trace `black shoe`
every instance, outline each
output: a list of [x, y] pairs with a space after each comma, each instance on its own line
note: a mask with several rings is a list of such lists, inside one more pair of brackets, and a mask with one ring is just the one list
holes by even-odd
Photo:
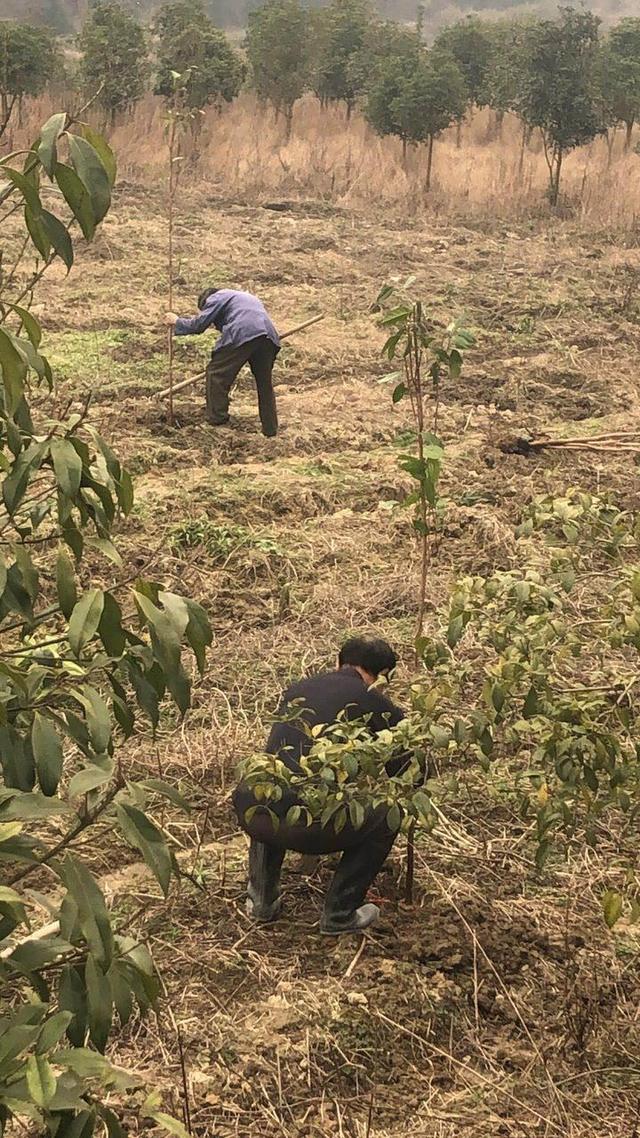
[[328, 935], [356, 934], [364, 931], [378, 920], [380, 913], [378, 906], [368, 902], [356, 910], [347, 921], [337, 922], [325, 913], [321, 919], [320, 928], [321, 932]]
[[245, 903], [245, 910], [248, 916], [257, 923], [267, 924], [275, 922], [279, 917], [281, 909], [281, 898], [279, 897], [270, 905], [260, 904], [256, 904], [251, 896], [248, 896]]

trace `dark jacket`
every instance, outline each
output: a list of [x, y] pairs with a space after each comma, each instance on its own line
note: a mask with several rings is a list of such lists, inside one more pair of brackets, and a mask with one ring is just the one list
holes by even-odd
[[[348, 721], [366, 719], [372, 736], [389, 727], [395, 727], [404, 717], [404, 712], [390, 701], [377, 689], [368, 687], [355, 668], [344, 667], [335, 671], [318, 674], [293, 684], [284, 694], [279, 710], [281, 712], [295, 701], [300, 701], [298, 717], [311, 727], [319, 724], [330, 725], [336, 722], [342, 712]], [[314, 741], [296, 722], [274, 722], [266, 747], [268, 753], [277, 755], [289, 769], [300, 772], [299, 759], [310, 751]], [[388, 774], [395, 774], [407, 762], [407, 756], [400, 756], [387, 766]]]

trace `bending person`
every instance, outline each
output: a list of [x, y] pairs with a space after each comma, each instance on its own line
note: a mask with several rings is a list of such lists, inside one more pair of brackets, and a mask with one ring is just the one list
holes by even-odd
[[[241, 826], [250, 837], [247, 913], [260, 923], [276, 920], [280, 911], [280, 873], [287, 849], [310, 855], [343, 853], [325, 901], [320, 930], [329, 934], [362, 932], [380, 916], [378, 907], [364, 901], [368, 891], [387, 858], [398, 834], [387, 826], [387, 807], [371, 810], [358, 830], [348, 821], [339, 833], [319, 822], [288, 824], [285, 815], [298, 800], [293, 789], [278, 802], [269, 801], [268, 807], [278, 817], [278, 826], [255, 798], [250, 788], [241, 783], [234, 793], [233, 803]], [[301, 774], [300, 758], [309, 752], [314, 740], [299, 724], [300, 719], [309, 727], [334, 724], [341, 714], [349, 721], [365, 719], [372, 736], [404, 719], [404, 712], [372, 686], [380, 675], [391, 673], [398, 661], [393, 650], [384, 640], [355, 639], [348, 640], [339, 652], [338, 669], [297, 682], [286, 691], [279, 709], [281, 713], [296, 700], [302, 707], [297, 721], [274, 722], [266, 748], [267, 753], [277, 755], [288, 768]], [[396, 774], [410, 759], [403, 755], [386, 766], [388, 774]]]
[[278, 333], [262, 302], [250, 293], [226, 289], [208, 288], [198, 298], [198, 315], [181, 318], [171, 311], [165, 315], [165, 323], [174, 329], [175, 336], [202, 334], [213, 326], [221, 332], [206, 370], [206, 420], [212, 426], [223, 426], [229, 422], [230, 392], [243, 366], [249, 364], [256, 384], [262, 431], [265, 436], [274, 437], [278, 430], [277, 410], [272, 380], [273, 367], [281, 346]]

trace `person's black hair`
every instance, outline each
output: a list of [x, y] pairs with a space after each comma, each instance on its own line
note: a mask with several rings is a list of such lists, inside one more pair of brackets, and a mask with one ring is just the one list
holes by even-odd
[[211, 287], [206, 289], [199, 295], [197, 303], [200, 312], [204, 307], [206, 303], [209, 298], [220, 290], [215, 287]]
[[391, 646], [384, 640], [355, 637], [346, 641], [340, 650], [339, 657], [339, 667], [349, 666], [360, 667], [377, 678], [381, 674], [391, 672], [397, 665], [397, 656]]

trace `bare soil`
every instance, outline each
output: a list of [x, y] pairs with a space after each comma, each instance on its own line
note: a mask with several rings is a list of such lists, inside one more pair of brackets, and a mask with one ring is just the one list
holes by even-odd
[[[446, 526], [429, 587], [433, 607], [445, 597], [454, 575], [515, 564], [513, 528], [531, 495], [572, 485], [613, 492], [626, 507], [638, 508], [638, 482], [633, 456], [571, 453], [503, 454], [498, 443], [507, 432], [594, 433], [639, 421], [640, 313], [625, 283], [640, 267], [640, 249], [568, 222], [453, 225], [441, 218], [387, 219], [321, 204], [280, 212], [185, 191], [178, 234], [178, 307], [188, 313], [206, 283], [244, 287], [261, 294], [282, 329], [323, 311], [327, 319], [284, 347], [276, 370], [282, 431], [274, 441], [261, 437], [250, 376], [243, 379], [234, 396], [231, 428], [216, 431], [204, 425], [202, 389], [178, 397], [175, 428], [155, 393], [166, 384], [166, 338], [159, 322], [167, 293], [166, 230], [160, 198], [130, 189], [121, 193], [96, 245], [82, 253], [76, 271], [45, 285], [43, 321], [63, 400], [93, 391], [92, 418], [136, 473], [136, 507], [120, 538], [128, 565], [182, 588], [206, 605], [216, 633], [208, 671], [196, 688], [195, 707], [181, 726], [168, 717], [157, 742], [143, 741], [128, 753], [132, 770], [150, 766], [176, 782], [195, 804], [192, 818], [164, 817], [189, 873], [165, 907], [148, 877], [125, 874], [105, 832], [93, 853], [111, 879], [123, 925], [145, 905], [140, 927], [159, 963], [172, 1010], [136, 1023], [115, 1043], [115, 1054], [165, 1092], [168, 1106], [180, 1114], [185, 1099], [176, 1025], [182, 1042], [192, 1133], [219, 1138], [421, 1138], [554, 1136], [638, 1138], [640, 1092], [637, 936], [623, 921], [611, 935], [602, 924], [599, 899], [608, 877], [607, 851], [582, 855], [537, 874], [529, 836], [496, 784], [470, 773], [465, 798], [451, 808], [456, 836], [437, 834], [419, 844], [417, 901], [411, 909], [402, 903], [404, 845], [401, 841], [375, 888], [384, 919], [366, 939], [330, 942], [317, 933], [318, 911], [330, 867], [310, 878], [286, 868], [284, 918], [271, 929], [255, 929], [243, 913], [245, 846], [227, 802], [236, 760], [261, 742], [279, 691], [291, 676], [330, 664], [339, 641], [351, 631], [375, 632], [395, 642], [404, 658], [396, 698], [410, 678], [417, 556], [406, 514], [387, 507], [404, 492], [396, 457], [412, 440], [406, 411], [392, 407], [371, 306], [382, 282], [411, 273], [436, 320], [464, 314], [478, 335], [461, 380], [444, 392]], [[177, 380], [202, 368], [207, 349], [206, 341], [177, 344]], [[220, 527], [243, 527], [244, 540], [229, 551]], [[180, 535], [191, 524], [202, 537], [186, 548]]]

